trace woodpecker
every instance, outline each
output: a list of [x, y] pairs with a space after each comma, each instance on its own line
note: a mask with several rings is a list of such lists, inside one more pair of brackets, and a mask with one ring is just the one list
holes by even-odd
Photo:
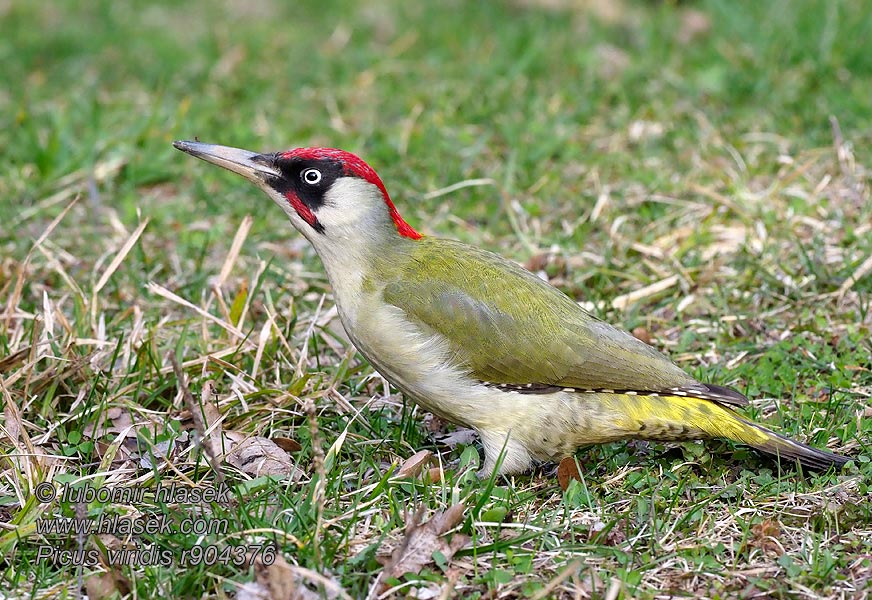
[[381, 375], [418, 405], [448, 421], [475, 429], [483, 442], [484, 460], [480, 475], [521, 473], [537, 461], [559, 460], [573, 455], [580, 446], [632, 439], [671, 441], [724, 438], [818, 471], [847, 464], [848, 458], [789, 439], [749, 420], [734, 409], [748, 405], [746, 397], [729, 388], [699, 382], [647, 344], [589, 314], [565, 294], [517, 264], [491, 252], [456, 241], [421, 235], [400, 216], [381, 179], [367, 163], [350, 152], [329, 148], [298, 148], [282, 152], [260, 153], [191, 141], [176, 141], [175, 148], [240, 175], [256, 185], [284, 210], [294, 227], [313, 245], [324, 265], [343, 327], [354, 345]]

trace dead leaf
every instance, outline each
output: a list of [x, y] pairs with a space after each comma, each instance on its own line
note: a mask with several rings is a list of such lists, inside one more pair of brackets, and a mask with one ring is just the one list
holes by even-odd
[[274, 563], [265, 566], [260, 559], [255, 565], [255, 573], [256, 581], [264, 587], [269, 593], [268, 598], [277, 600], [287, 598], [303, 600], [309, 590], [304, 587], [302, 593], [298, 588], [294, 575], [288, 564], [281, 555], [277, 555]]
[[381, 575], [381, 588], [383, 592], [391, 586], [385, 582], [392, 578], [398, 578], [407, 573], [419, 573], [423, 567], [432, 562], [434, 552], [440, 552], [446, 561], [450, 561], [456, 552], [466, 545], [470, 539], [468, 536], [456, 533], [448, 540], [443, 536], [463, 520], [465, 505], [458, 503], [444, 511], [438, 513], [425, 523], [421, 523], [424, 511], [423, 506], [408, 520], [403, 541], [394, 551], [389, 559], [384, 562], [385, 566]]
[[443, 472], [442, 468], [438, 467], [433, 467], [428, 470], [428, 474], [427, 476], [430, 483], [437, 483], [441, 481], [443, 477]]
[[111, 598], [115, 598], [126, 595], [130, 592], [130, 582], [120, 571], [110, 568], [110, 570], [100, 573], [94, 573], [85, 579], [85, 586], [89, 599], [100, 600]]
[[[255, 561], [254, 567], [255, 575], [255, 581], [242, 585], [236, 594], [237, 600], [331, 600], [338, 598], [350, 600], [346, 592], [331, 578], [315, 572], [288, 564], [281, 554], [276, 554], [274, 562], [266, 566], [259, 555]], [[303, 583], [307, 580], [320, 587], [320, 591], [312, 590]]]
[[239, 587], [235, 595], [236, 600], [270, 600], [269, 590], [264, 586], [257, 582], [246, 582]]
[[627, 523], [625, 519], [621, 519], [606, 531], [607, 525], [601, 521], [598, 521], [592, 525], [588, 531], [588, 541], [596, 544], [616, 547], [622, 545], [627, 539], [626, 533]]
[[[228, 432], [227, 438], [234, 447], [226, 456], [227, 462], [235, 467], [252, 476], [270, 475], [287, 476], [294, 480], [299, 479], [300, 473], [287, 453], [275, 443], [267, 438], [256, 436], [245, 437], [237, 432]], [[237, 443], [233, 444], [234, 437], [238, 439]]]
[[7, 399], [4, 409], [4, 426], [9, 442], [14, 446], [18, 446], [22, 425], [21, 417], [17, 406], [12, 402]]
[[459, 428], [455, 431], [436, 438], [439, 442], [451, 448], [453, 448], [460, 444], [469, 445], [473, 443], [477, 434], [474, 430], [465, 428]]
[[28, 347], [23, 348], [10, 355], [0, 359], [0, 373], [10, 372], [20, 364], [26, 361], [27, 357], [31, 354], [32, 347], [28, 346]]
[[638, 339], [646, 344], [651, 345], [652, 338], [650, 333], [645, 327], [639, 326], [632, 330], [632, 335]]
[[82, 430], [82, 434], [87, 437], [96, 438], [101, 438], [105, 436], [116, 435], [121, 433], [127, 430], [127, 437], [136, 438], [136, 429], [132, 428], [133, 420], [131, 413], [127, 408], [115, 407], [111, 407], [106, 410], [104, 422], [96, 426], [92, 423], [88, 423]]
[[401, 478], [416, 478], [430, 461], [432, 457], [432, 452], [425, 450], [421, 450], [405, 460], [396, 473], [396, 477]]
[[102, 573], [94, 573], [88, 576], [85, 580], [85, 586], [87, 593], [89, 599], [98, 600], [115, 597], [121, 594], [115, 584], [115, 578], [107, 571]]
[[424, 426], [427, 431], [431, 433], [443, 432], [447, 423], [448, 422], [444, 421], [437, 416], [431, 413], [427, 413], [424, 418]]
[[779, 540], [781, 533], [780, 523], [774, 520], [767, 519], [751, 527], [751, 532], [753, 537], [749, 544], [760, 549], [765, 553], [773, 553], [778, 556], [784, 554], [784, 549]]
[[582, 480], [576, 461], [574, 457], [565, 457], [559, 464], [557, 471], [558, 482], [562, 490], [566, 491], [568, 488], [571, 480]]
[[135, 538], [130, 538], [126, 541], [119, 538], [112, 534], [106, 533], [100, 533], [95, 537], [99, 539], [100, 545], [95, 544], [101, 551], [101, 562], [105, 568], [109, 568], [110, 564], [107, 556], [102, 555], [102, 550], [101, 545], [108, 551], [135, 550], [137, 546], [136, 545]]
[[171, 460], [177, 453], [177, 446], [174, 440], [163, 440], [149, 445], [147, 449], [139, 457], [139, 466], [146, 469], [152, 469], [161, 464], [162, 462]]
[[[112, 464], [116, 466], [132, 459], [131, 452], [128, 448], [123, 445], [119, 445], [112, 459]], [[102, 460], [113, 445], [111, 444], [101, 441], [97, 441], [95, 445], [96, 454]]]
[[302, 446], [300, 443], [293, 439], [285, 437], [273, 437], [272, 440], [274, 443], [287, 452], [291, 453], [298, 452], [302, 450]]
[[529, 258], [527, 262], [523, 265], [527, 270], [535, 273], [544, 269], [548, 265], [549, 259], [548, 253], [538, 253]]

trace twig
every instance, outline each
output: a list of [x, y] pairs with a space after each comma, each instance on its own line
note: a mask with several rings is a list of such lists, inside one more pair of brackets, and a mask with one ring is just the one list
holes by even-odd
[[[179, 364], [176, 354], [172, 353], [169, 357], [184, 401], [191, 414], [195, 429], [199, 438], [198, 442], [201, 448], [206, 455], [215, 474], [218, 484], [225, 482], [220, 462], [213, 444], [207, 442], [207, 431], [208, 427], [203, 417], [202, 408], [198, 405], [186, 383], [184, 373]], [[207, 381], [203, 389], [202, 403], [209, 402], [213, 385], [211, 381]]]

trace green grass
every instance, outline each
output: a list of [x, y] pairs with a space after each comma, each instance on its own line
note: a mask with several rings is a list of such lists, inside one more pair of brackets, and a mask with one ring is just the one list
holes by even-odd
[[[19, 597], [77, 597], [77, 567], [38, 559], [39, 546], [61, 550], [98, 549], [102, 562], [80, 570], [90, 597], [233, 597], [245, 583], [293, 580], [328, 597], [377, 597], [381, 558], [399, 545], [416, 506], [426, 506], [424, 520], [460, 501], [467, 507], [457, 530], [470, 540], [451, 560], [439, 554], [417, 573], [403, 576], [391, 598], [422, 590], [457, 598], [854, 597], [869, 580], [871, 541], [872, 275], [862, 267], [872, 254], [870, 179], [872, 55], [861, 41], [872, 37], [872, 19], [864, 3], [814, 1], [659, 3], [565, 3], [414, 3], [144, 2], [36, 3], [13, 0], [0, 6], [0, 55], [6, 84], [0, 92], [0, 419], [0, 563], [5, 589]], [[510, 480], [478, 481], [476, 443], [448, 446], [439, 440], [449, 429], [391, 392], [344, 339], [318, 258], [267, 199], [240, 180], [173, 150], [171, 140], [193, 138], [257, 150], [326, 144], [360, 153], [380, 174], [407, 221], [427, 233], [461, 239], [537, 265], [559, 287], [614, 324], [648, 330], [653, 343], [698, 378], [737, 387], [754, 400], [747, 414], [789, 435], [851, 455], [856, 461], [841, 474], [799, 474], [732, 444], [617, 444], [580, 450], [583, 479], [562, 492], [550, 465]], [[172, 565], [108, 565], [106, 551], [130, 539], [37, 533], [35, 519], [76, 515], [166, 514], [174, 522], [197, 513], [230, 524], [227, 534], [142, 534], [137, 547], [170, 551]], [[255, 477], [218, 457], [219, 476], [193, 439], [202, 434], [190, 412], [212, 381], [223, 431], [295, 440], [301, 448], [284, 456], [300, 469], [290, 478]], [[43, 480], [80, 485], [84, 477], [94, 486], [145, 488], [142, 503], [36, 503], [34, 487]], [[277, 546], [280, 567], [181, 565], [178, 557], [194, 548], [268, 543]], [[158, 485], [216, 486], [221, 477], [232, 490], [230, 503], [164, 505], [154, 496]], [[446, 471], [439, 483], [395, 478], [396, 467], [420, 449], [432, 450]], [[674, 283], [618, 309], [611, 301], [676, 275]], [[193, 400], [185, 400], [169, 357], [182, 361]], [[433, 192], [474, 178], [492, 181], [443, 194]], [[238, 230], [242, 244], [237, 257], [230, 254]], [[150, 281], [191, 304], [173, 300]]]

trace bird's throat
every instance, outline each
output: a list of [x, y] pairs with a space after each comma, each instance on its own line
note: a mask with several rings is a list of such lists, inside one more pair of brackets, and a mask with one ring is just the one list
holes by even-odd
[[323, 234], [325, 230], [324, 226], [317, 218], [310, 208], [306, 204], [302, 202], [298, 196], [292, 192], [288, 192], [285, 196], [288, 201], [297, 214], [317, 232]]

